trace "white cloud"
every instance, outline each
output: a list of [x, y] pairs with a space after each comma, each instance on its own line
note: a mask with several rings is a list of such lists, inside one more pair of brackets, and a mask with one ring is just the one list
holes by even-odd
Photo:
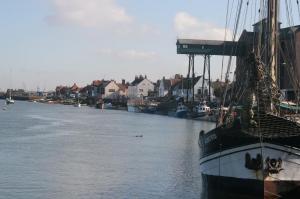
[[114, 27], [115, 25], [130, 24], [134, 19], [126, 13], [125, 9], [120, 6], [113, 0], [52, 0], [55, 10], [55, 14], [46, 18], [47, 22], [50, 24], [74, 24], [86, 27], [94, 27], [101, 28]]
[[119, 50], [105, 49], [101, 49], [100, 51], [99, 49], [99, 54], [107, 56], [112, 56], [117, 57], [122, 59], [139, 60], [152, 60], [158, 57], [158, 55], [156, 52], [152, 52], [140, 51], [132, 49], [126, 50]]
[[[225, 32], [225, 28], [221, 28], [211, 23], [201, 21], [185, 12], [180, 12], [176, 14], [174, 21], [174, 25], [177, 36], [181, 38], [194, 39], [207, 39], [224, 40]], [[229, 30], [227, 30], [227, 35], [226, 39], [229, 40], [232, 38], [232, 32]]]
[[100, 29], [104, 34], [105, 33], [130, 37], [136, 37], [148, 35], [153, 35], [157, 36], [160, 35], [160, 30], [156, 27], [152, 25], [146, 24], [137, 24], [133, 16], [129, 15], [124, 8], [119, 5], [115, 0], [49, 0], [53, 3], [55, 14], [46, 17], [46, 22], [51, 25], [75, 25], [80, 26], [84, 28], [91, 28]]

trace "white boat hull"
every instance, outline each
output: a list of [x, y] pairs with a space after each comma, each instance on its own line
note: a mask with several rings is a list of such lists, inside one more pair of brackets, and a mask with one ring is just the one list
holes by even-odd
[[73, 106], [80, 108], [81, 106], [81, 104], [76, 104]]
[[[278, 196], [286, 198], [293, 198], [293, 195], [286, 196], [285, 193], [292, 194], [298, 194], [300, 182], [300, 149], [266, 143], [255, 143], [257, 144], [252, 144], [227, 150], [204, 157], [200, 159], [200, 170], [205, 182], [205, 189], [211, 197], [213, 190], [218, 189], [219, 193], [224, 194], [228, 192], [235, 192], [240, 194], [249, 195], [254, 194], [256, 198], [278, 198]], [[256, 158], [258, 154], [262, 154], [263, 165], [261, 170], [252, 170], [246, 167], [246, 154], [250, 155], [252, 159]], [[268, 159], [281, 160], [281, 170], [277, 173], [272, 173], [268, 172]], [[256, 193], [248, 193], [250, 192], [258, 192]]]
[[14, 104], [16, 102], [12, 99], [8, 98], [6, 100], [6, 104]]

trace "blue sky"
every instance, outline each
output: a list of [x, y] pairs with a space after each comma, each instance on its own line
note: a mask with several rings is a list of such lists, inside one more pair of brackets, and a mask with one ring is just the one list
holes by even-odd
[[[226, 9], [227, 1], [223, 0], [142, 0], [28, 0], [1, 0], [0, 5], [0, 39], [1, 43], [0, 48], [0, 87], [2, 91], [10, 87], [34, 90], [38, 87], [48, 90], [54, 89], [56, 85], [71, 85], [75, 82], [83, 86], [95, 79], [114, 79], [119, 81], [123, 78], [131, 82], [136, 74], [146, 74], [151, 80], [155, 81], [163, 76], [170, 77], [177, 73], [187, 74], [187, 57], [183, 55], [176, 55], [176, 37], [211, 39], [224, 39]], [[212, 57], [212, 77], [215, 79], [220, 77], [220, 57]], [[197, 57], [196, 66], [196, 71], [199, 75], [202, 70], [203, 61], [202, 57]], [[251, 22], [249, 18], [245, 27], [250, 27]], [[254, 8], [254, 0], [250, 4]], [[231, 0], [231, 4], [238, 1]], [[227, 33], [231, 35], [231, 29]]]

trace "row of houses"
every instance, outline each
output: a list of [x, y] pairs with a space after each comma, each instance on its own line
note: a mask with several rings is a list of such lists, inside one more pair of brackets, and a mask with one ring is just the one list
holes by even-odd
[[115, 99], [119, 97], [125, 96], [125, 98], [128, 94], [127, 95], [128, 89], [128, 82], [126, 85], [125, 80], [122, 80], [122, 83], [117, 83], [116, 81], [112, 80], [94, 80], [91, 84], [81, 88], [75, 83], [71, 87], [65, 86], [57, 86], [55, 90], [56, 96], [63, 99], [65, 98], [90, 97], [101, 99]]
[[[208, 80], [204, 80], [204, 84], [201, 76], [196, 77], [192, 80], [191, 78], [185, 78], [181, 75], [177, 74], [172, 78], [167, 79], [164, 77], [160, 80], [153, 82], [146, 77], [148, 76], [135, 76], [135, 79], [130, 83], [124, 80], [120, 83], [118, 83], [114, 80], [95, 80], [90, 84], [84, 87], [79, 87], [75, 82], [72, 87], [64, 86], [57, 86], [55, 90], [56, 96], [63, 99], [68, 98], [74, 98], [81, 97], [101, 99], [112, 99], [129, 98], [158, 97], [172, 96], [179, 97], [184, 97], [188, 96], [188, 99], [192, 99], [193, 95], [192, 90], [194, 90], [194, 95], [196, 99], [200, 99], [203, 94], [208, 95], [209, 88]], [[213, 93], [213, 89], [211, 88], [211, 93]]]

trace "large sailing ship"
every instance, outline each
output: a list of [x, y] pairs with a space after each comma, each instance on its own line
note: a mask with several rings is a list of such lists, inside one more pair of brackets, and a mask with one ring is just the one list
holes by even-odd
[[[279, 24], [278, 20], [279, 0], [266, 0], [267, 10], [267, 17], [257, 24], [258, 30], [256, 34], [252, 33], [252, 45], [248, 45], [246, 58], [237, 58], [237, 65], [234, 84], [224, 92], [231, 95], [229, 110], [225, 115], [220, 114], [219, 120], [216, 128], [208, 132], [201, 131], [199, 137], [199, 145], [201, 149], [200, 167], [203, 179], [205, 194], [208, 198], [300, 198], [300, 126], [298, 110], [297, 106], [283, 109], [282, 95], [279, 88], [279, 59], [284, 59], [285, 68], [294, 64], [286, 60], [279, 39]], [[295, 86], [295, 95], [299, 96], [299, 88], [298, 79], [293, 78], [291, 73], [291, 81]]]

